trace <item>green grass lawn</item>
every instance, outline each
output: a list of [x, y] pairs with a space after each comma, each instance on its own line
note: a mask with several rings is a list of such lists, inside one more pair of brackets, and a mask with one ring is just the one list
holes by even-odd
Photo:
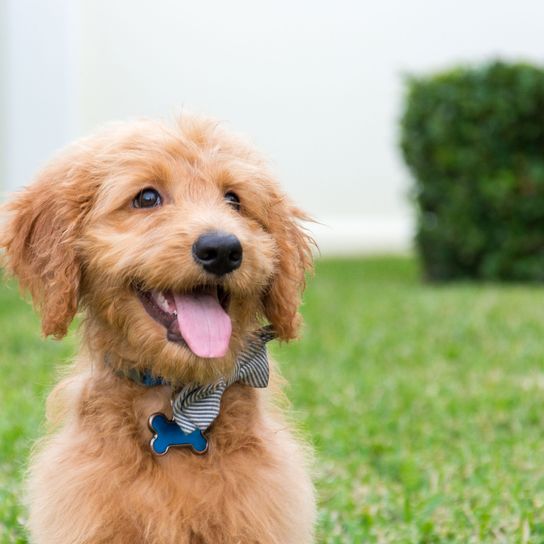
[[[420, 284], [415, 263], [409, 258], [376, 258], [353, 261], [321, 261], [308, 289], [304, 309], [306, 327], [303, 341], [273, 349], [291, 385], [287, 389], [300, 423], [317, 450], [316, 477], [320, 505], [318, 542], [333, 543], [544, 542], [544, 288], [531, 286], [478, 286], [463, 284], [435, 287]], [[0, 542], [24, 542], [24, 511], [18, 505], [21, 476], [32, 440], [40, 433], [44, 397], [54, 380], [56, 364], [67, 360], [76, 348], [74, 334], [61, 343], [40, 340], [38, 322], [28, 306], [18, 300], [16, 289], [11, 285], [0, 292]]]

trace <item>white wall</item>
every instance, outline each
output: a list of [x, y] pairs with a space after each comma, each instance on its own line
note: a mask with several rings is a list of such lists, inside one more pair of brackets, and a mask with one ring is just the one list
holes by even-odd
[[27, 182], [39, 167], [54, 151], [79, 134], [81, 130], [77, 109], [80, 105], [73, 68], [78, 61], [74, 56], [73, 43], [77, 42], [77, 34], [80, 22], [77, 10], [77, 3], [72, 0], [3, 0], [2, 7], [4, 19], [2, 23], [3, 61], [2, 87], [4, 123], [3, 146], [5, 159], [3, 171], [5, 178], [1, 188], [9, 191]]
[[542, 30], [544, 3], [538, 0], [443, 0], [305, 1], [203, 0], [7, 0], [12, 12], [8, 18], [12, 48], [7, 101], [10, 113], [7, 169], [11, 186], [25, 181], [29, 172], [49, 154], [51, 148], [108, 120], [144, 115], [171, 115], [181, 106], [217, 116], [248, 135], [270, 156], [287, 190], [325, 225], [314, 229], [325, 253], [401, 250], [410, 246], [411, 216], [408, 200], [409, 179], [397, 152], [397, 122], [401, 106], [403, 73], [426, 71], [461, 61], [474, 61], [499, 56], [544, 61]]

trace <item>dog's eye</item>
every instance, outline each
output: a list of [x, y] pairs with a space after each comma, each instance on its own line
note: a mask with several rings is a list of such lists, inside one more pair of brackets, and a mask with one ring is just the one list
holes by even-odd
[[137, 194], [134, 199], [132, 204], [134, 208], [151, 208], [160, 206], [162, 203], [162, 199], [159, 193], [155, 189], [151, 188], [145, 188]]
[[239, 211], [241, 206], [239, 197], [238, 197], [236, 193], [230, 191], [226, 193], [225, 193], [224, 197], [225, 201], [237, 211]]

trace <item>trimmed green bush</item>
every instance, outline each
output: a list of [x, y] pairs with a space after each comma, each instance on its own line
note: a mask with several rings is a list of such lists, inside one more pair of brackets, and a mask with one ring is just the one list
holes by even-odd
[[415, 198], [418, 208], [417, 244], [427, 278], [433, 280], [468, 278], [499, 280], [544, 281], [544, 69], [527, 64], [494, 62], [478, 67], [462, 67], [427, 77], [408, 78], [405, 109], [401, 122], [401, 144], [403, 155], [415, 179]]

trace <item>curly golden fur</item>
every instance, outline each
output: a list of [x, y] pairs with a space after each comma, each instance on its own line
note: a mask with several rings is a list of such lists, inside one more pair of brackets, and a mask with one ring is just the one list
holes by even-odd
[[[5, 253], [5, 266], [30, 294], [41, 315], [43, 333], [61, 339], [78, 310], [82, 311], [82, 348], [70, 372], [49, 395], [47, 415], [51, 431], [35, 448], [28, 479], [29, 525], [32, 541], [38, 544], [98, 543], [199, 544], [303, 544], [312, 542], [315, 513], [314, 492], [308, 472], [308, 448], [295, 437], [274, 399], [279, 388], [276, 371], [268, 391], [235, 384], [223, 396], [220, 415], [208, 432], [210, 450], [204, 457], [179, 448], [160, 458], [151, 454], [147, 416], [160, 410], [171, 416], [172, 386], [145, 388], [121, 376], [116, 370], [149, 369], [174, 384], [193, 382], [205, 384], [229, 373], [250, 332], [269, 320], [281, 340], [295, 339], [300, 323], [298, 309], [306, 271], [311, 267], [310, 239], [298, 223], [307, 217], [286, 198], [267, 169], [265, 162], [252, 148], [213, 121], [185, 115], [172, 125], [148, 120], [113, 126], [64, 150], [38, 175], [36, 181], [7, 204], [7, 218], [0, 241]], [[231, 340], [225, 357], [204, 360], [166, 337], [164, 327], [147, 314], [133, 287], [185, 291], [213, 280], [193, 259], [190, 248], [201, 233], [218, 228], [236, 235], [244, 248], [241, 267], [225, 276], [221, 283], [230, 293]], [[163, 206], [151, 209], [134, 209], [133, 198], [146, 187], [155, 187], [163, 197]], [[223, 200], [226, 191], [235, 191], [241, 202], [240, 213]]]

